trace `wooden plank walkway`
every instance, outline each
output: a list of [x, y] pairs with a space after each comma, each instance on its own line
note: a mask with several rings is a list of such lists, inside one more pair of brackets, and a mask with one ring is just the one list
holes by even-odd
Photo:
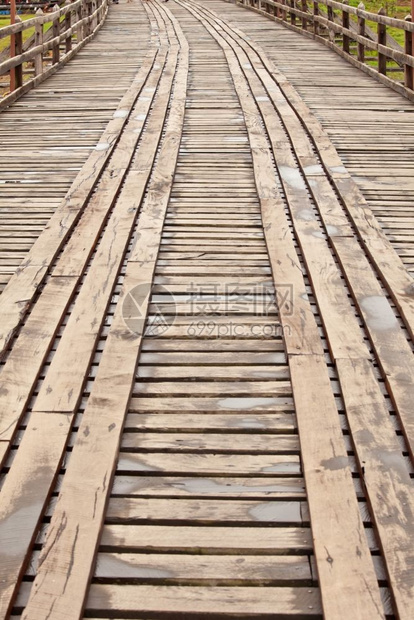
[[0, 291], [2, 291], [69, 190], [83, 164], [96, 147], [102, 134], [145, 57], [150, 35], [148, 19], [141, 3], [135, 3], [126, 16], [119, 7], [112, 7], [106, 23], [93, 42], [83, 49], [71, 63], [0, 115], [1, 150], [0, 155]]
[[[414, 611], [413, 558], [414, 502], [413, 492], [414, 302], [411, 277], [337, 153], [327, 132], [277, 65], [264, 52], [257, 25], [271, 22], [223, 2], [155, 1], [114, 6], [114, 17], [144, 33], [149, 43], [139, 46], [117, 94], [104, 106], [109, 123], [94, 134], [99, 146], [89, 155], [65, 197], [30, 249], [0, 298], [2, 362], [0, 400], [0, 618], [44, 619], [115, 618], [122, 619], [311, 618], [344, 619], [357, 619], [394, 618], [411, 620]], [[23, 109], [24, 102], [45, 94], [52, 79], [8, 111]], [[230, 23], [239, 19], [254, 25], [254, 38]], [[126, 37], [118, 52], [122, 56], [130, 43]]]
[[261, 44], [269, 57], [294, 86], [327, 132], [343, 162], [361, 190], [368, 204], [409, 271], [414, 273], [414, 256], [412, 211], [414, 206], [414, 128], [413, 104], [364, 74], [340, 57], [327, 51], [323, 45], [288, 29], [255, 13], [225, 2], [210, 0], [209, 6], [241, 29]]

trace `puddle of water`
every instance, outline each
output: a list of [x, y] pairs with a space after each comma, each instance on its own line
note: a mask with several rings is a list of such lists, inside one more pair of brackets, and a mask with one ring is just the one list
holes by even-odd
[[371, 328], [378, 331], [384, 331], [398, 327], [398, 322], [390, 305], [385, 297], [379, 296], [366, 296], [361, 302], [361, 306], [367, 315], [367, 325]]
[[295, 189], [300, 190], [307, 190], [303, 179], [298, 169], [287, 166], [279, 166], [279, 172], [284, 182]]
[[320, 231], [313, 231], [312, 234], [315, 238], [325, 239], [325, 238], [324, 234]]
[[326, 228], [328, 236], [329, 235], [338, 235], [339, 231], [337, 227], [331, 225], [327, 225]]
[[253, 417], [247, 418], [237, 418], [232, 422], [231, 426], [239, 428], [244, 428], [251, 429], [249, 428], [263, 429], [267, 428], [265, 423]]
[[110, 146], [110, 144], [108, 143], [98, 143], [100, 144], [96, 145], [95, 150], [99, 151], [103, 151], [108, 149]]
[[305, 174], [312, 175], [323, 175], [324, 171], [321, 165], [319, 164], [315, 164], [317, 165], [312, 165], [304, 167], [304, 170]]
[[344, 174], [342, 173], [347, 173], [347, 171], [345, 167], [343, 166], [333, 166], [335, 167], [330, 167], [329, 170], [334, 173], [339, 173]]
[[316, 220], [315, 214], [314, 214], [312, 210], [304, 209], [299, 212], [297, 216], [300, 219], [306, 221], [312, 221]]
[[114, 112], [113, 117], [114, 118], [124, 118], [128, 115], [128, 111], [126, 110], [118, 110]]

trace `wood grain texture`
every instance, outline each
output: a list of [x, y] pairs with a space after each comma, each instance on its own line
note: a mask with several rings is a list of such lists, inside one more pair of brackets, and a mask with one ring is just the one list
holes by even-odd
[[[322, 355], [299, 355], [293, 348], [289, 360], [298, 425], [302, 447], [302, 453], [319, 577], [322, 587], [322, 597], [325, 616], [335, 618], [344, 615], [348, 605], [348, 597], [351, 590], [356, 598], [355, 612], [357, 617], [384, 617], [371, 558], [363, 532], [363, 526], [355, 496], [335, 403]], [[329, 321], [333, 310], [337, 312], [342, 305], [346, 310], [351, 326], [354, 317], [337, 279], [332, 293], [326, 290], [326, 284], [316, 282], [316, 294], [325, 320]], [[230, 51], [225, 37], [221, 38], [221, 32], [214, 29], [214, 19], [211, 17], [209, 30], [223, 48], [234, 76], [242, 107], [251, 96], [243, 82], [241, 72]], [[306, 195], [304, 188], [297, 179], [297, 173], [284, 160], [282, 170], [286, 178], [285, 191], [289, 204], [299, 205], [299, 197], [302, 205]], [[335, 320], [332, 348], [336, 354], [346, 356], [356, 354], [353, 344], [347, 350], [349, 326], [341, 333], [347, 321], [339, 323]], [[331, 270], [335, 269], [332, 258], [325, 245], [318, 243], [312, 255], [313, 261], [306, 262], [309, 270], [315, 265], [315, 280], [319, 273], [320, 265], [316, 268], [321, 254], [325, 253], [327, 264], [332, 265]], [[315, 427], [318, 417], [310, 418], [308, 404], [321, 399], [319, 407], [324, 409], [324, 423], [316, 434]], [[270, 137], [277, 136], [271, 112], [264, 107], [262, 114]], [[255, 122], [248, 126], [251, 147], [254, 155], [257, 136], [260, 132], [259, 124]], [[256, 101], [268, 100], [267, 93], [258, 94], [256, 78], [247, 71], [246, 77], [256, 90]], [[354, 323], [355, 343], [363, 355], [369, 353], [359, 342], [358, 326]], [[248, 59], [236, 49], [241, 65], [249, 69]], [[328, 464], [335, 458], [339, 459], [337, 468], [331, 468]], [[316, 237], [305, 246], [311, 250], [315, 248]], [[341, 291], [335, 300], [329, 301], [329, 295], [335, 296], [335, 290]], [[191, 11], [196, 17], [201, 14], [191, 7]], [[336, 489], [338, 493], [333, 499], [332, 488]], [[318, 447], [312, 441], [312, 433], [315, 441], [317, 436]], [[348, 514], [344, 520], [344, 509]], [[347, 528], [346, 536], [343, 528]]]
[[224, 587], [212, 588], [146, 586], [117, 586], [95, 585], [91, 587], [87, 603], [88, 609], [95, 612], [104, 609], [128, 611], [157, 613], [170, 612], [180, 618], [196, 613], [217, 613], [230, 617], [235, 614], [248, 613], [250, 617], [273, 617], [292, 616], [299, 614], [312, 617], [321, 613], [320, 602], [318, 598], [317, 591], [312, 588], [266, 588], [265, 599], [258, 588], [230, 588]]
[[[42, 114], [53, 114], [63, 125], [55, 144], [79, 122], [85, 134], [57, 156], [56, 174], [42, 180], [32, 197], [10, 182], [15, 174], [30, 182], [24, 159], [19, 163], [10, 135], [21, 105], [10, 111], [6, 156], [13, 162], [13, 173], [0, 161], [8, 192], [0, 209], [20, 205], [15, 213], [4, 212], [0, 269], [35, 244], [21, 271], [27, 270], [27, 284], [8, 288], [10, 313], [0, 395], [3, 414], [0, 439], [6, 548], [14, 548], [7, 559], [3, 605], [11, 617], [135, 617], [324, 617], [335, 620], [353, 614], [357, 618], [411, 617], [412, 598], [410, 543], [412, 537], [410, 376], [412, 363], [411, 300], [401, 292], [408, 277], [391, 244], [399, 246], [406, 261], [411, 261], [410, 162], [403, 162], [386, 129], [373, 153], [368, 134], [388, 109], [398, 117], [398, 135], [404, 148], [411, 142], [409, 114], [397, 115], [398, 101], [356, 84], [352, 94], [377, 111], [366, 131], [361, 131], [362, 110], [347, 115], [348, 133], [340, 129], [351, 98], [332, 94], [336, 117], [330, 111], [329, 84], [319, 88], [308, 67], [321, 65], [303, 57], [303, 45], [292, 44], [290, 75], [297, 71], [296, 54], [301, 55], [304, 100], [259, 44], [276, 54], [293, 40], [261, 17], [219, 0], [140, 3], [112, 8], [127, 36], [113, 47], [135, 80], [126, 93], [123, 73], [118, 85], [107, 83], [104, 68], [116, 73], [118, 62], [101, 46], [96, 77], [90, 78], [95, 54], [86, 57], [80, 76], [74, 72], [68, 83], [84, 88], [91, 111], [78, 117], [76, 97], [67, 99], [63, 81], [50, 105], [47, 92], [34, 93], [30, 112], [42, 126]], [[125, 48], [150, 25], [151, 43], [142, 62]], [[65, 185], [65, 167], [79, 173], [80, 185], [55, 213]], [[118, 107], [90, 161], [81, 169], [91, 137], [103, 130], [116, 98]], [[397, 153], [396, 164], [387, 171], [379, 156], [381, 149]], [[379, 206], [384, 229], [376, 220], [358, 186]], [[369, 157], [362, 181], [355, 178], [358, 162]], [[349, 160], [356, 126], [360, 153]], [[343, 74], [340, 93], [354, 76]], [[44, 194], [44, 207], [40, 210], [35, 196]], [[24, 241], [17, 233], [16, 225], [27, 231]], [[21, 132], [15, 146], [23, 154]], [[137, 44], [143, 53], [149, 38]], [[41, 267], [39, 278], [28, 270]]]
[[[97, 176], [107, 162], [127, 118], [122, 112], [129, 109], [142, 86], [156, 51], [152, 46], [142, 72], [137, 72], [133, 64], [125, 63], [126, 55], [133, 56], [140, 65], [145, 59], [145, 45], [149, 38], [149, 25], [142, 5], [136, 5], [135, 14], [128, 19], [142, 31], [141, 43], [128, 29], [128, 21], [120, 16], [111, 14], [95, 41], [57, 75], [47, 83], [26, 96], [25, 102], [16, 102], [11, 109], [3, 111], [0, 123], [3, 146], [0, 162], [0, 178], [3, 182], [0, 203], [0, 234], [8, 238], [0, 252], [0, 258], [6, 250], [13, 252], [3, 268], [0, 263], [0, 286], [2, 290], [11, 278], [0, 305], [5, 318], [0, 339], [0, 350], [3, 351], [29, 306], [43, 279], [38, 277], [41, 269], [43, 276], [75, 225], [84, 205], [94, 188]], [[114, 34], [123, 31], [126, 48], [120, 47], [113, 56], [113, 64], [108, 63], [103, 53]], [[96, 104], [96, 96], [102, 96], [102, 80], [112, 79], [113, 67], [117, 67], [118, 82], [111, 96], [107, 94], [101, 104]], [[22, 222], [16, 221], [16, 216], [29, 207], [29, 220]], [[53, 134], [43, 135], [57, 118], [60, 124]], [[25, 280], [23, 298], [18, 286], [24, 274]], [[33, 273], [38, 276], [31, 285], [27, 278], [33, 278]], [[94, 63], [94, 70], [90, 70], [90, 63]]]
[[365, 360], [357, 361], [338, 360], [338, 370], [351, 431], [354, 438], [357, 456], [378, 531], [399, 617], [408, 619], [413, 608], [414, 595], [413, 588], [410, 584], [411, 564], [406, 554], [413, 536], [414, 508], [412, 489], [412, 481], [398, 441], [392, 421], [370, 366]]
[[[67, 615], [69, 607], [73, 618], [78, 618], [82, 612], [107, 500], [116, 460], [124, 418], [130, 395], [143, 333], [132, 333], [126, 325], [121, 303], [115, 316], [92, 392], [79, 429], [79, 438], [74, 447], [75, 456], [67, 473], [57, 507], [53, 515], [38, 573], [23, 618], [43, 617], [44, 613], [58, 613], [58, 608]], [[170, 76], [173, 77], [180, 56], [176, 79], [178, 86], [171, 101], [171, 110], [166, 126], [167, 137], [163, 142], [138, 224], [137, 238], [144, 234], [151, 242], [136, 245], [126, 272], [123, 295], [127, 295], [131, 289], [143, 283], [152, 281], [155, 264], [153, 258], [148, 258], [147, 247], [155, 244], [161, 233], [170, 192], [169, 178], [173, 175], [182, 130], [188, 65], [188, 48], [183, 38], [171, 56]], [[75, 480], [87, 470], [89, 474], [82, 487], [77, 487]], [[166, 106], [169, 99], [166, 92], [160, 91], [160, 96]], [[64, 535], [60, 534], [63, 521], [65, 525]], [[78, 508], [76, 512], [69, 508], [75, 504]], [[120, 369], [114, 377], [114, 367]], [[62, 577], [57, 581], [56, 573]], [[94, 453], [93, 464], [90, 455]]]
[[56, 475], [56, 470], [62, 457], [62, 452], [67, 440], [71, 421], [69, 416], [57, 414], [37, 413], [32, 416], [10, 473], [7, 477], [3, 487], [0, 499], [0, 535], [2, 558], [0, 570], [0, 615], [5, 618], [10, 611], [16, 594], [16, 588], [23, 573], [27, 555], [36, 534], [36, 527], [40, 520], [50, 493], [50, 486]]

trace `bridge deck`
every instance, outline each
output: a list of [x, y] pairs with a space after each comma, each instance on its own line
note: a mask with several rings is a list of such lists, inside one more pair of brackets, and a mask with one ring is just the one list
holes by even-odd
[[412, 104], [386, 87], [371, 79], [337, 55], [327, 51], [323, 45], [249, 11], [219, 1], [208, 4], [261, 44], [269, 57], [296, 88], [301, 96], [327, 132], [343, 162], [361, 190], [371, 209], [409, 271], [413, 272], [414, 267], [412, 210], [414, 206], [414, 117]]
[[[75, 179], [61, 168], [62, 191], [74, 181], [61, 203], [56, 192], [48, 226], [24, 248], [25, 258], [0, 297], [3, 362], [0, 396], [0, 457], [2, 488], [0, 495], [0, 617], [45, 618], [321, 618], [359, 618], [412, 618], [414, 609], [412, 552], [414, 504], [412, 489], [414, 368], [412, 354], [414, 318], [412, 279], [395, 250], [397, 242], [379, 225], [362, 194], [371, 199], [367, 173], [358, 185], [348, 171], [358, 172], [350, 127], [348, 159], [341, 160], [333, 145], [338, 136], [322, 103], [304, 87], [299, 95], [292, 84], [301, 84], [301, 71], [274, 64], [261, 46], [260, 32], [286, 32], [265, 19], [225, 3], [176, 0], [166, 5], [156, 1], [115, 6], [106, 28], [132, 15], [148, 45], [136, 47], [130, 88], [125, 90], [126, 76], [104, 111], [97, 148], [88, 149]], [[408, 166], [402, 177], [376, 175], [371, 187], [393, 183], [395, 197], [404, 185], [408, 199], [401, 204], [407, 220], [414, 189]], [[52, 80], [3, 115], [27, 114], [23, 105], [51, 91]], [[272, 46], [268, 55], [287, 52], [291, 33]], [[392, 101], [408, 114], [414, 107], [392, 92]], [[24, 208], [27, 194], [12, 197], [14, 209]], [[82, 52], [99, 56], [98, 39]], [[118, 53], [122, 57], [131, 42], [122, 36]], [[379, 101], [388, 101], [388, 91], [378, 85]], [[77, 60], [53, 79], [63, 80], [64, 71], [75, 71]], [[375, 92], [376, 84], [362, 75], [365, 86]]]

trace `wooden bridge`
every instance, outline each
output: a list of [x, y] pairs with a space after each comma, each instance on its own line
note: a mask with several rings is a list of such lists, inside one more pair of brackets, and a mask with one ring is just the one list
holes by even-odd
[[[335, 41], [309, 28], [336, 19], [290, 5], [289, 29], [280, 23], [288, 12], [271, 0], [244, 7], [218, 0], [133, 1], [111, 6], [101, 1], [82, 14], [79, 1], [53, 18], [52, 37], [21, 53], [34, 60], [35, 74], [18, 69], [16, 90], [36, 86], [13, 103], [14, 95], [5, 95], [0, 116], [0, 317], [1, 380], [0, 395], [0, 618], [32, 620], [94, 618], [143, 619], [243, 619], [322, 618], [329, 620], [413, 619], [414, 615], [414, 373], [413, 350], [414, 328], [414, 110], [410, 51], [390, 51], [391, 62], [404, 61], [403, 78], [391, 88], [379, 56], [379, 83], [360, 54], [350, 63], [332, 50]], [[24, 67], [15, 56], [0, 68]], [[75, 57], [56, 73], [62, 54]], [[355, 45], [371, 45], [360, 29]], [[39, 54], [52, 52], [50, 67]], [[386, 45], [376, 43], [380, 57]]]

